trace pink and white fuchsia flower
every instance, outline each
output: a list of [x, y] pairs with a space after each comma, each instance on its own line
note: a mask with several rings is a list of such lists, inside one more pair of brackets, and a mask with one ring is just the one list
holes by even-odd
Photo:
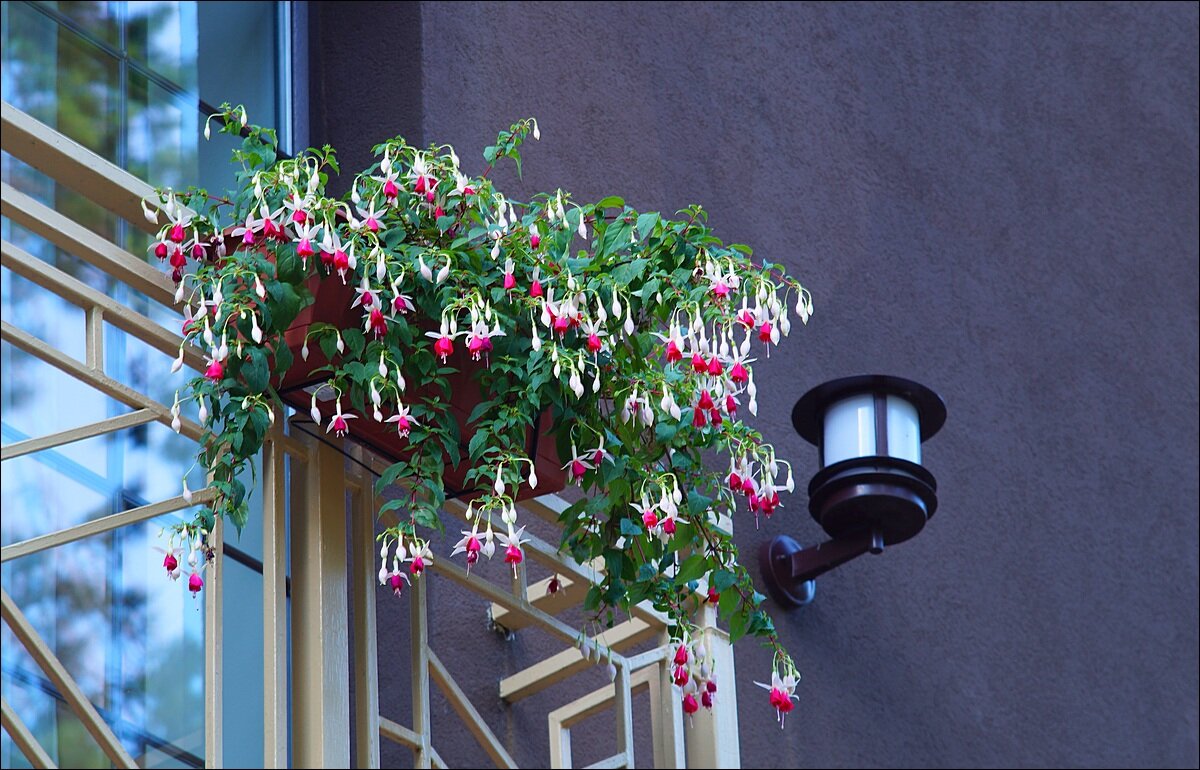
[[417, 420], [411, 416], [409, 407], [403, 405], [398, 402], [396, 414], [387, 419], [386, 423], [396, 423], [399, 435], [406, 438], [409, 435], [411, 428], [418, 424]]
[[326, 432], [332, 432], [339, 437], [345, 436], [350, 431], [346, 420], [355, 419], [358, 417], [352, 414], [343, 414], [340, 397], [336, 403], [336, 410], [327, 427]]
[[523, 543], [528, 542], [528, 538], [523, 538], [524, 526], [514, 531], [511, 521], [508, 527], [508, 535], [502, 533], [496, 536], [500, 543], [505, 548], [504, 557], [506, 563], [512, 565], [515, 577], [519, 565], [524, 559], [522, 548]]
[[585, 459], [589, 453], [580, 454], [577, 449], [576, 445], [572, 443], [572, 458], [561, 469], [568, 470], [569, 480], [573, 482], [578, 482], [588, 470], [592, 469], [594, 466]]
[[778, 720], [782, 729], [787, 714], [793, 710], [795, 706], [792, 700], [798, 700], [798, 696], [794, 695], [794, 690], [799, 680], [798, 674], [791, 673], [781, 678], [777, 671], [772, 671], [772, 681], [770, 685], [756, 681], [755, 684], [769, 691], [769, 704], [776, 709]]

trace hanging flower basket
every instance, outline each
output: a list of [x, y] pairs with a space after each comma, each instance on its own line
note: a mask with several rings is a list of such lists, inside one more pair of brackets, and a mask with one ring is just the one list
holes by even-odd
[[[582, 563], [601, 562], [605, 568], [583, 602], [589, 635], [645, 600], [668, 617], [675, 646], [673, 676], [687, 714], [714, 703], [717, 676], [691, 621], [698, 601], [715, 603], [733, 641], [751, 633], [774, 649], [769, 701], [781, 718], [792, 709], [798, 673], [778, 640], [729, 533], [717, 525], [724, 514], [761, 523], [782, 507], [780, 492], [794, 489], [791, 467], [744, 419], [758, 412], [754, 369], [789, 335], [793, 316], [806, 323], [813, 310], [809, 293], [777, 265], [753, 260], [748, 246], [723, 244], [708, 228], [704, 210], [692, 206], [672, 218], [632, 209], [617, 197], [582, 205], [561, 189], [520, 202], [506, 198], [489, 177], [498, 161], [509, 160], [521, 171], [521, 147], [539, 134], [535, 120], [516, 122], [484, 151], [485, 170], [472, 177], [448, 145], [414, 148], [398, 137], [375, 147], [376, 162], [352, 178], [346, 198], [326, 194], [330, 175], [341, 173], [331, 147], [280, 159], [273, 131], [248, 125], [244, 109], [227, 107], [214, 119], [221, 131], [242, 135], [237, 189], [220, 197], [203, 190], [161, 191], [148, 217], [168, 216], [151, 251], [170, 265], [186, 320], [184, 338], [208, 351], [208, 368], [175, 400], [174, 414], [192, 404], [205, 431], [199, 456], [216, 496], [211, 509], [172, 530], [164, 566], [171, 577], [181, 577], [180, 550], [200, 551], [217, 515], [241, 528], [248, 516], [244, 475], [284, 404], [309, 415], [316, 429], [364, 442], [391, 462], [376, 486], [404, 485], [408, 492], [380, 508], [397, 512], [400, 522], [382, 532], [380, 580], [399, 595], [409, 580], [421, 579], [443, 527], [438, 512], [449, 495], [469, 496], [468, 529], [436, 558], [461, 558], [468, 566], [497, 555], [515, 568], [524, 560], [524, 535], [515, 501], [572, 483], [583, 495], [561, 514], [562, 548]], [[201, 590], [200, 566], [187, 575], [190, 590]]]

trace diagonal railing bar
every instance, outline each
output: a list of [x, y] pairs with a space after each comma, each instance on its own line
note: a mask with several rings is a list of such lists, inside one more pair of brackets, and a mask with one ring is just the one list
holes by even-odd
[[105, 754], [115, 766], [123, 768], [137, 768], [135, 762], [62, 664], [5, 590], [0, 586], [0, 610], [5, 621], [32, 658], [63, 695], [67, 703]]
[[126, 526], [155, 518], [163, 514], [196, 505], [202, 505], [213, 499], [215, 492], [206, 488], [193, 492], [191, 502], [180, 496], [131, 509], [25, 540], [0, 548], [0, 562], [5, 562]]
[[[150, 319], [72, 276], [5, 240], [0, 247], [0, 263], [15, 273], [84, 309], [100, 309], [102, 320], [130, 334], [150, 346], [173, 357], [177, 355], [183, 341], [180, 336], [164, 328]], [[191, 343], [184, 346], [184, 364], [200, 372], [205, 366], [203, 352]]]
[[0, 697], [0, 724], [9, 734], [13, 742], [34, 768], [56, 768], [57, 766], [21, 719], [11, 708], [6, 699]]
[[[6, 321], [0, 321], [0, 338], [12, 344], [19, 349], [36, 357], [109, 396], [135, 409], [148, 409], [155, 413], [157, 421], [170, 426], [173, 419], [169, 408], [132, 388], [102, 373], [96, 371], [65, 353], [49, 347], [44, 342]], [[187, 418], [181, 418], [181, 434], [198, 442], [202, 437], [204, 431], [198, 424]]]
[[[499, 686], [500, 697], [508, 703], [513, 703], [539, 692], [580, 672], [591, 668], [594, 664], [584, 656], [578, 648], [571, 647], [542, 660], [502, 679]], [[638, 618], [633, 618], [607, 629], [592, 639], [592, 643], [608, 649], [618, 650], [657, 636], [659, 629]]]
[[489, 756], [497, 767], [516, 769], [517, 765], [436, 654], [431, 649], [428, 653], [430, 670], [433, 680], [445, 694], [451, 705], [469, 731]]
[[7, 183], [0, 183], [0, 213], [58, 247], [90, 264], [168, 308], [174, 304], [174, 291], [168, 276], [144, 261], [73, 220], [14, 188]]
[[53, 449], [68, 444], [155, 421], [159, 418], [153, 410], [141, 409], [136, 411], [36, 438], [32, 438], [0, 447], [0, 460], [7, 460], [49, 449]]
[[379, 719], [379, 731], [381, 736], [398, 744], [414, 750], [419, 749], [421, 744], [421, 737], [408, 728], [381, 715]]
[[34, 168], [120, 216], [147, 233], [154, 234], [157, 228], [145, 219], [140, 202], [147, 197], [156, 208], [154, 192], [150, 185], [126, 171], [112, 164], [69, 138], [4, 101], [0, 106], [0, 123], [3, 129], [5, 150]]

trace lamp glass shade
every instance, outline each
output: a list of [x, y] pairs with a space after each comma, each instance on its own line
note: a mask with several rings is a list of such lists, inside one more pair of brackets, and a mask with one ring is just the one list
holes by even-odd
[[863, 393], [836, 402], [827, 409], [824, 418], [823, 449], [823, 465], [827, 467], [843, 460], [874, 455], [876, 451], [875, 420], [873, 394]]
[[917, 464], [921, 464], [921, 452], [920, 419], [915, 405], [906, 399], [893, 395], [888, 395], [886, 399], [887, 407], [887, 455], [903, 459]]

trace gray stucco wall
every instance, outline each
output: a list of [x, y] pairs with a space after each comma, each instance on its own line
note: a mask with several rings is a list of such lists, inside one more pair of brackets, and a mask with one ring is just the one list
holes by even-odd
[[[527, 152], [524, 190], [564, 188], [587, 200], [616, 192], [638, 209], [669, 212], [699, 201], [722, 236], [785, 264], [814, 291], [817, 315], [760, 373], [763, 432], [810, 474], [816, 453], [795, 436], [786, 417], [796, 396], [820, 381], [856, 372], [908, 375], [939, 390], [949, 407], [946, 429], [926, 446], [926, 463], [941, 482], [941, 508], [922, 536], [883, 555], [854, 562], [821, 579], [815, 605], [775, 620], [803, 673], [799, 708], [781, 733], [755, 680], [768, 676], [768, 655], [748, 640], [737, 651], [743, 766], [1197, 765], [1198, 342], [1197, 5], [1042, 6], [446, 4], [396, 5], [311, 3], [313, 142], [333, 142], [356, 169], [371, 143], [394, 133], [454, 144], [469, 167], [498, 129], [527, 114], [539, 117], [544, 138]], [[548, 647], [526, 631], [512, 644], [485, 635], [477, 605], [462, 609], [452, 588], [435, 584], [434, 647], [452, 650], [458, 674], [523, 763], [545, 762], [545, 711], [563, 700], [535, 699], [508, 710], [495, 699], [494, 676], [521, 668]], [[406, 608], [381, 602], [381, 639], [402, 651], [380, 661], [389, 708], [404, 709]], [[812, 543], [819, 535], [800, 489], [760, 533], [744, 519], [737, 535], [743, 554], [778, 532]], [[450, 716], [437, 746], [451, 763], [478, 760]], [[597, 736], [579, 750], [588, 762], [603, 757]]]

